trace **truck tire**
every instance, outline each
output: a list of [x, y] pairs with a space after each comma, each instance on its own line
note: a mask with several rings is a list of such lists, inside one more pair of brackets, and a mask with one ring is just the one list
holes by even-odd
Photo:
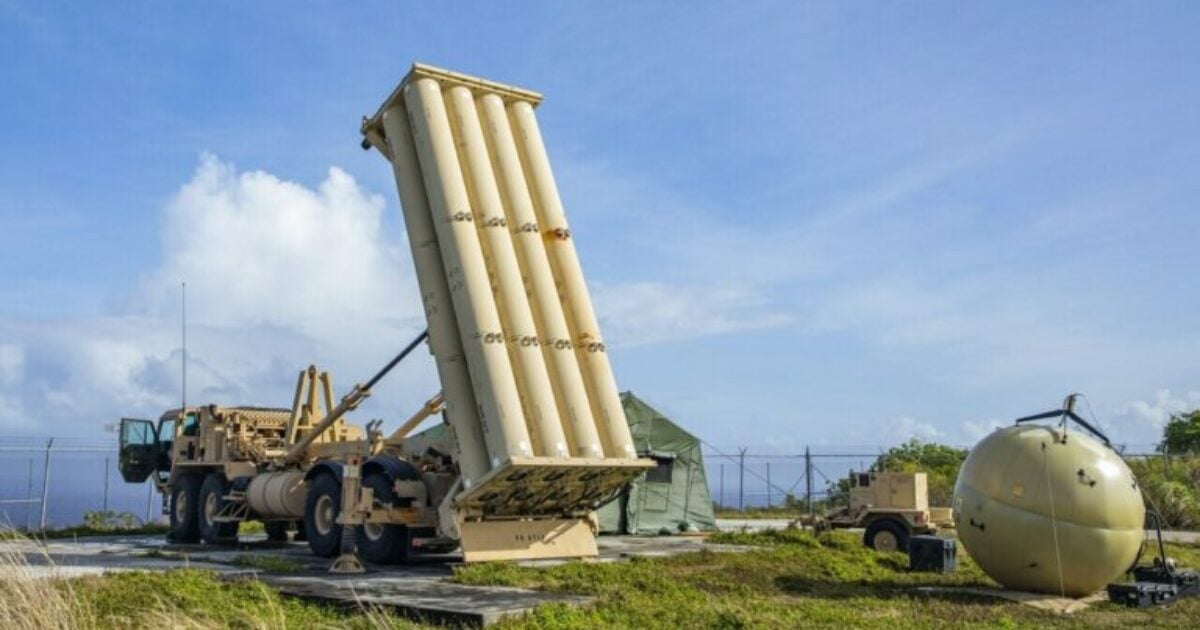
[[224, 497], [228, 492], [230, 486], [222, 473], [214, 472], [207, 475], [199, 489], [197, 505], [198, 527], [201, 539], [208, 544], [229, 544], [236, 543], [239, 523], [235, 522], [219, 522], [212, 520], [226, 504]]
[[343, 526], [335, 522], [341, 510], [341, 484], [333, 475], [321, 474], [310, 482], [305, 504], [304, 528], [311, 552], [320, 557], [333, 557], [340, 551]]
[[269, 521], [264, 523], [264, 528], [268, 541], [277, 542], [288, 542], [288, 531], [290, 523], [286, 521]]
[[[357, 549], [362, 559], [375, 564], [390, 564], [406, 561], [410, 555], [411, 545], [407, 527], [403, 525], [376, 523], [366, 523], [357, 526], [356, 535]], [[383, 473], [378, 472], [366, 475], [362, 481], [363, 488], [372, 488], [375, 506], [395, 504], [396, 500], [391, 477]]]
[[909, 538], [909, 530], [906, 525], [893, 518], [880, 518], [869, 523], [864, 533], [863, 543], [866, 547], [883, 552], [898, 552], [907, 553]]
[[179, 543], [193, 543], [199, 541], [198, 504], [198, 496], [201, 483], [201, 476], [194, 474], [185, 474], [178, 477], [171, 487], [169, 511], [169, 523], [168, 540]]

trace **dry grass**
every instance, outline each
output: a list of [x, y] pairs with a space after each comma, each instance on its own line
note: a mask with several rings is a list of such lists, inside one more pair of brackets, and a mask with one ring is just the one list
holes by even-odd
[[0, 543], [0, 624], [7, 628], [42, 628], [52, 630], [86, 629], [95, 627], [94, 620], [77, 605], [77, 599], [69, 581], [58, 584], [53, 580], [45, 578], [45, 568], [31, 567], [25, 558], [28, 552], [39, 553], [47, 564], [51, 564], [42, 547], [32, 540], [14, 538]]
[[0, 541], [0, 628], [67, 630], [120, 629], [157, 630], [162, 628], [204, 630], [233, 627], [257, 630], [344, 628], [375, 630], [418, 627], [374, 606], [363, 604], [355, 611], [346, 611], [286, 598], [254, 579], [233, 583], [222, 582], [209, 572], [184, 569], [163, 572], [121, 572], [99, 576], [69, 577], [57, 569], [41, 543], [9, 532]]

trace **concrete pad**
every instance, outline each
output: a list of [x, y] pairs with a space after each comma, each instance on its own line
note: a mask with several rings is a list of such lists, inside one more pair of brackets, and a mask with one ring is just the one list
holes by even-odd
[[1018, 603], [1049, 612], [1064, 614], [1072, 614], [1085, 610], [1093, 604], [1109, 601], [1107, 592], [1103, 590], [1083, 598], [1079, 599], [1036, 593], [1003, 589], [995, 589], [971, 587], [919, 587], [915, 591], [925, 593], [973, 595], [974, 596], [1001, 599]]
[[490, 625], [506, 617], [523, 615], [538, 605], [555, 602], [584, 606], [595, 599], [589, 596], [557, 594], [520, 588], [460, 585], [448, 582], [440, 575], [417, 575], [395, 576], [385, 571], [354, 576], [314, 575], [297, 576], [260, 574], [257, 579], [291, 596], [353, 606], [380, 606], [389, 608], [416, 620], [476, 626]]
[[137, 541], [122, 539], [84, 539], [80, 540], [51, 540], [44, 544], [30, 540], [0, 541], [0, 556], [19, 555], [24, 557], [26, 565], [22, 572], [28, 578], [65, 578], [104, 574], [108, 572], [136, 570], [163, 571], [171, 569], [192, 567], [221, 572], [233, 570], [226, 565], [191, 560], [190, 558], [175, 558], [161, 557], [149, 551], [162, 545], [147, 546]]
[[795, 521], [791, 519], [716, 519], [717, 528], [721, 531], [742, 531], [755, 532], [775, 529], [776, 530], [786, 529]]
[[[796, 521], [792, 519], [717, 519], [716, 523], [719, 531], [744, 531], [753, 532], [769, 530], [778, 530], [785, 529], [793, 525]], [[1200, 544], [1200, 532], [1165, 530], [1161, 533], [1165, 542], [1185, 544]], [[1152, 540], [1156, 539], [1156, 532], [1147, 529], [1146, 534], [1148, 539]], [[849, 531], [862, 531], [860, 527]]]
[[[1200, 544], [1200, 532], [1178, 531], [1163, 531], [1162, 535], [1165, 542], [1188, 544]], [[1153, 532], [1147, 532], [1148, 537], [1155, 540], [1157, 535]]]

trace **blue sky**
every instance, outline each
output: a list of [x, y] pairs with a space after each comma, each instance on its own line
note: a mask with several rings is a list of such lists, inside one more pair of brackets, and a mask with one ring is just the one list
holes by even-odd
[[[328, 4], [210, 3], [202, 7], [146, 3], [84, 9], [0, 0], [0, 410], [0, 435], [94, 433], [120, 415], [155, 414], [178, 397], [178, 281], [190, 282], [192, 400], [287, 405], [294, 372], [316, 360], [345, 385], [367, 376], [422, 325], [393, 183], [385, 162], [359, 148], [357, 128], [416, 60], [531, 88], [547, 95], [539, 114], [622, 388], [632, 389], [715, 444], [787, 451], [810, 444], [879, 446], [916, 436], [967, 445], [997, 422], [1056, 405], [1068, 391], [1084, 391], [1101, 423], [1122, 442], [1149, 444], [1170, 411], [1200, 404], [1200, 298], [1197, 289], [1200, 179], [1200, 12], [1192, 3], [1045, 3], [665, 4], [457, 4], [452, 8], [373, 3], [346, 12]], [[399, 420], [437, 387], [426, 359], [388, 382], [361, 414]]]

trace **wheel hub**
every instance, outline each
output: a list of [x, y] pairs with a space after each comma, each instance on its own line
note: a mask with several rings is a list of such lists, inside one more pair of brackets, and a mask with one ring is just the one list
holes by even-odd
[[879, 551], [890, 552], [898, 551], [898, 541], [896, 535], [889, 531], [881, 531], [875, 535], [875, 549]]
[[188, 494], [187, 490], [180, 490], [176, 495], [174, 510], [177, 523], [184, 523], [187, 519], [187, 512]]
[[325, 495], [318, 498], [314, 511], [314, 526], [318, 533], [322, 535], [327, 535], [332, 531], [335, 523], [336, 516], [334, 510], [333, 500], [329, 495]]
[[207, 524], [213, 524], [218, 509], [217, 502], [217, 496], [214, 494], [210, 494], [205, 498], [205, 502], [203, 512], [206, 525]]

